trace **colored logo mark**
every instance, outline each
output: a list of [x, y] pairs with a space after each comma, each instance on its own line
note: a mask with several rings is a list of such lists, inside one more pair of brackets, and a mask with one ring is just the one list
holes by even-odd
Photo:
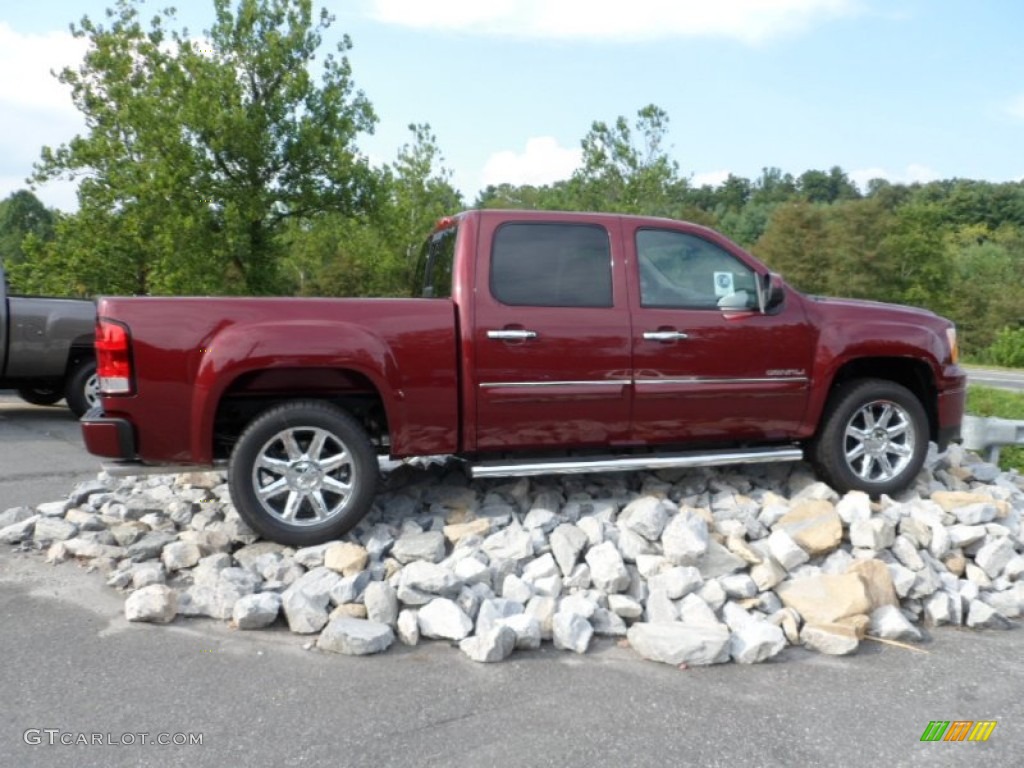
[[997, 725], [997, 721], [930, 721], [919, 741], [987, 741]]

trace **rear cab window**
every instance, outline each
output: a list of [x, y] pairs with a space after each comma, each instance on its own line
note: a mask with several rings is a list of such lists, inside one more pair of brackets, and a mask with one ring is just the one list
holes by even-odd
[[450, 298], [452, 294], [453, 266], [458, 229], [456, 223], [437, 230], [427, 240], [422, 247], [417, 263], [412, 290], [413, 297], [428, 298]]

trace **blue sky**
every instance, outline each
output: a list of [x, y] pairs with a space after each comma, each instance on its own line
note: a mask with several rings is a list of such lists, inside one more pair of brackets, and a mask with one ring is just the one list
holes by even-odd
[[[322, 2], [337, 18], [326, 37], [332, 44], [346, 31], [355, 43], [350, 55], [356, 85], [367, 94], [381, 119], [374, 136], [361, 138], [359, 148], [377, 162], [389, 162], [408, 137], [408, 123], [429, 122], [468, 204], [487, 183], [545, 183], [570, 175], [578, 159], [580, 142], [594, 120], [611, 121], [653, 102], [669, 113], [669, 152], [695, 183], [719, 181], [729, 172], [755, 179], [765, 165], [796, 173], [838, 165], [862, 184], [875, 175], [903, 182], [957, 177], [1003, 181], [1024, 179], [1024, 4], [1001, 0], [568, 0], [329, 0]], [[103, 0], [50, 0], [32, 3], [0, 1], [0, 198], [23, 186], [42, 145], [57, 146], [84, 129], [67, 93], [47, 72], [80, 58], [82, 47], [67, 34], [68, 24], [85, 14], [100, 20], [108, 3]], [[211, 0], [147, 1], [145, 13], [175, 3], [180, 23], [198, 36], [212, 19]], [[36, 191], [47, 204], [74, 209], [72, 185], [52, 183]]]

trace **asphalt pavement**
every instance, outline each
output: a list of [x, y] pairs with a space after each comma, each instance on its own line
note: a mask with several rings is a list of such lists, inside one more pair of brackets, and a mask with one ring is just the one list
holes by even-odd
[[[755, 666], [725, 665], [685, 670], [645, 661], [609, 639], [596, 642], [584, 657], [547, 647], [537, 652], [518, 652], [501, 664], [481, 666], [441, 641], [393, 649], [377, 657], [351, 658], [303, 649], [308, 640], [282, 629], [254, 632], [232, 631], [223, 621], [178, 619], [168, 626], [130, 624], [123, 618], [123, 596], [76, 564], [46, 565], [41, 554], [3, 546], [0, 557], [0, 766], [365, 766], [554, 766], [561, 768], [604, 766], [952, 766], [956, 765], [1017, 766], [1024, 764], [1024, 631], [981, 632], [941, 628], [917, 651], [865, 641], [855, 656], [836, 658], [791, 648], [771, 662]], [[0, 395], [0, 509], [62, 498], [77, 480], [94, 476], [100, 463], [82, 450], [74, 418], [64, 409], [27, 406]], [[997, 726], [986, 743], [920, 742], [932, 720], [996, 720]]]

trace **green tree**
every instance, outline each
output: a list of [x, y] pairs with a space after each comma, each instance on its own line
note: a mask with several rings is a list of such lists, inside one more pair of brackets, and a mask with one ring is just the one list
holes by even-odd
[[29, 190], [18, 190], [0, 202], [0, 261], [9, 267], [24, 262], [25, 258], [24, 244], [27, 236], [31, 235], [36, 239], [43, 241], [51, 240], [54, 234], [55, 212], [49, 209]]
[[575, 209], [670, 215], [678, 204], [680, 187], [686, 183], [678, 177], [678, 164], [668, 156], [664, 147], [669, 120], [667, 113], [652, 104], [639, 110], [633, 128], [623, 115], [610, 125], [596, 120], [582, 142], [583, 156], [581, 166], [574, 174], [568, 186], [566, 201]]
[[90, 131], [55, 149], [44, 148], [34, 181], [65, 177], [79, 179], [79, 213], [58, 229], [54, 243], [37, 248], [21, 272], [25, 282], [41, 287], [76, 285], [81, 291], [153, 293], [191, 292], [267, 294], [280, 289], [281, 233], [289, 221], [306, 219], [331, 210], [350, 217], [374, 208], [375, 176], [353, 142], [361, 132], [371, 131], [375, 118], [368, 100], [354, 89], [346, 53], [351, 44], [347, 37], [322, 60], [319, 84], [309, 71], [332, 19], [325, 11], [314, 21], [310, 0], [224, 0], [213, 0], [214, 22], [202, 43], [171, 27], [174, 10], [161, 11], [146, 28], [139, 19], [141, 0], [119, 0], [106, 27], [85, 17], [72, 31], [90, 45], [81, 67], [62, 70], [58, 79], [71, 86], [74, 103], [84, 115]]
[[298, 292], [307, 295], [354, 296], [401, 296], [408, 291], [411, 271], [423, 242], [439, 218], [462, 210], [462, 197], [450, 184], [451, 171], [443, 166], [443, 156], [429, 124], [409, 125], [414, 139], [400, 149], [393, 165], [383, 167], [378, 185], [381, 203], [370, 216], [355, 218], [333, 213], [322, 214], [315, 221], [290, 228], [288, 240], [290, 275]]
[[833, 166], [828, 173], [818, 170], [808, 170], [798, 178], [798, 184], [800, 195], [809, 202], [832, 203], [839, 200], [854, 199], [860, 197], [860, 193], [841, 168]]
[[832, 270], [825, 207], [804, 202], [796, 202], [779, 205], [772, 214], [764, 233], [754, 246], [753, 253], [775, 270], [783, 274], [792, 285], [802, 291], [826, 294], [831, 292], [830, 278]]

